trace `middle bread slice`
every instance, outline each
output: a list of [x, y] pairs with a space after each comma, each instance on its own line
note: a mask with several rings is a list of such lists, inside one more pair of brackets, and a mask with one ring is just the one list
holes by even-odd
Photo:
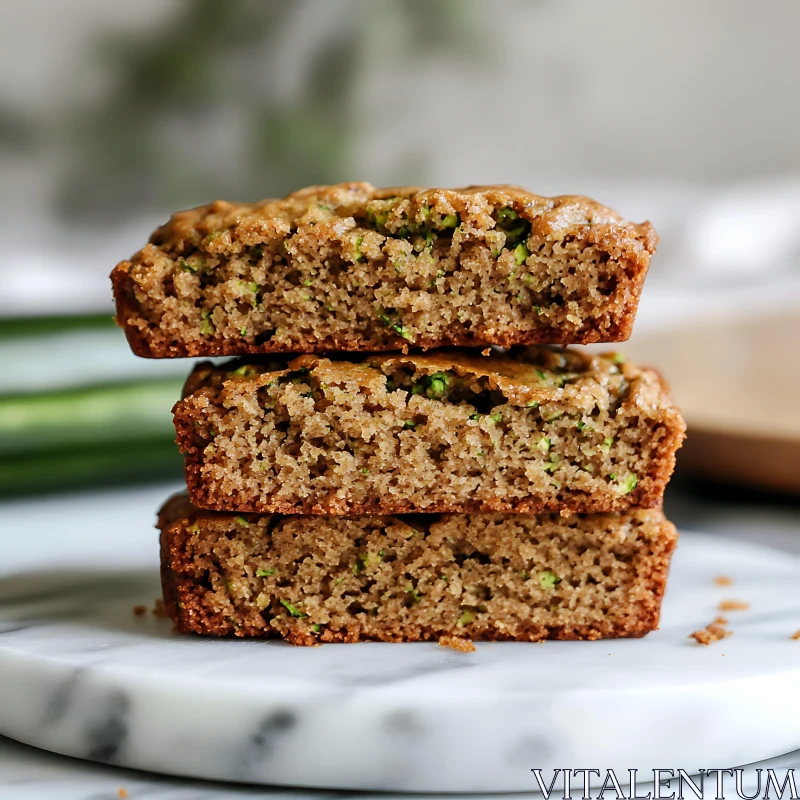
[[288, 360], [238, 359], [218, 367], [206, 362], [195, 367], [173, 412], [179, 445], [186, 458], [186, 479], [192, 503], [201, 508], [259, 513], [310, 514], [387, 514], [417, 512], [606, 512], [659, 505], [686, 427], [658, 372], [629, 365], [613, 354], [601, 356], [559, 347], [533, 346], [482, 355], [462, 350], [338, 359], [307, 355]]

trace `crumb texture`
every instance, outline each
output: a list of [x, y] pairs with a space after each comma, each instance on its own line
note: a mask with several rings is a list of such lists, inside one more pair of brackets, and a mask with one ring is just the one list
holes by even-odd
[[296, 517], [226, 514], [196, 510], [183, 495], [174, 497], [160, 513], [162, 576], [166, 608], [181, 632], [248, 637], [282, 637], [297, 645], [366, 640], [401, 641], [430, 640], [469, 650], [469, 641], [494, 640], [593, 639], [644, 635], [656, 627], [671, 554], [678, 535], [659, 510], [638, 510], [623, 514], [575, 516], [543, 515], [430, 515], [422, 517]]
[[490, 186], [453, 190], [412, 188], [376, 189], [365, 182], [304, 189], [285, 198], [249, 205], [220, 202], [175, 214], [132, 259], [120, 262], [112, 273], [118, 320], [136, 354], [149, 357], [200, 356], [366, 350], [377, 351], [413, 347], [465, 346], [624, 341], [629, 337], [642, 286], [658, 238], [649, 223], [635, 225], [588, 198], [572, 196], [545, 198], [511, 186]]
[[199, 365], [187, 382], [184, 398], [173, 409], [179, 444], [186, 457], [186, 478], [193, 503], [203, 508], [269, 513], [347, 514], [486, 511], [527, 513], [542, 511], [604, 512], [657, 505], [674, 467], [675, 453], [683, 438], [684, 424], [658, 374], [623, 363], [614, 355], [599, 356], [553, 347], [536, 346], [488, 356], [441, 350], [423, 355], [376, 355], [344, 361], [310, 356], [298, 357], [276, 370], [276, 362], [235, 361], [224, 366]]

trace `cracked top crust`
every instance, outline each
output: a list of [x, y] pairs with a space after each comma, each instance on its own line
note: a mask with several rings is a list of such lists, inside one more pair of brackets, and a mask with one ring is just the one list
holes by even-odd
[[431, 208], [447, 213], [466, 213], [468, 219], [491, 213], [495, 209], [511, 207], [522, 217], [532, 223], [532, 231], [543, 239], [560, 237], [579, 230], [585, 236], [587, 226], [592, 229], [596, 240], [602, 239], [629, 253], [640, 252], [645, 259], [654, 252], [658, 241], [657, 234], [649, 222], [637, 224], [626, 221], [619, 214], [587, 197], [575, 195], [544, 197], [515, 186], [502, 184], [451, 189], [411, 187], [376, 188], [365, 182], [353, 182], [327, 186], [310, 186], [293, 193], [282, 199], [267, 199], [251, 204], [218, 201], [173, 214], [168, 222], [154, 232], [149, 242], [164, 250], [179, 252], [196, 246], [205, 240], [206, 249], [212, 253], [233, 253], [289, 232], [298, 222], [313, 222], [314, 212], [322, 212], [320, 223], [334, 224], [365, 213], [365, 208], [371, 201], [399, 197], [408, 201], [412, 209]]

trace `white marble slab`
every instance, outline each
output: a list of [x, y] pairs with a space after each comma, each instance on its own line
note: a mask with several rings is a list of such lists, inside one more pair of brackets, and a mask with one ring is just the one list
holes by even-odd
[[[107, 501], [84, 509], [78, 499], [45, 504], [32, 515], [28, 503], [4, 510], [1, 523], [12, 547], [0, 569], [0, 733], [52, 751], [117, 765], [197, 778], [295, 786], [401, 791], [526, 791], [534, 787], [530, 769], [598, 767], [625, 773], [630, 769], [728, 767], [778, 755], [800, 747], [800, 642], [788, 639], [800, 625], [799, 558], [752, 545], [701, 535], [684, 535], [675, 560], [661, 630], [642, 640], [585, 643], [479, 644], [475, 654], [461, 654], [432, 645], [329, 645], [314, 649], [294, 648], [278, 643], [218, 641], [173, 636], [168, 622], [131, 613], [137, 603], [152, 605], [158, 591], [152, 512], [164, 492], [107, 495]], [[686, 634], [714, 619], [720, 600], [730, 597], [751, 602], [751, 610], [727, 613], [735, 636], [706, 648], [690, 643]], [[718, 573], [732, 576], [735, 585], [720, 589], [712, 580]]]
[[[484, 793], [463, 795], [350, 793], [330, 790], [310, 790], [240, 785], [164, 776], [83, 761], [53, 754], [0, 737], [0, 797], [4, 800], [117, 800], [125, 795], [130, 800], [242, 800], [255, 797], [265, 800], [382, 800], [469, 800], [498, 800], [509, 795]], [[779, 757], [744, 767], [741, 782], [742, 795], [764, 797], [767, 769], [773, 769], [780, 782], [791, 769], [800, 777], [800, 750]], [[741, 800], [736, 791], [735, 778], [726, 775], [719, 798], [714, 780], [704, 784], [703, 800]], [[591, 788], [589, 796], [593, 800], [609, 800], [616, 797], [614, 791], [601, 794], [600, 788]], [[542, 800], [539, 792], [526, 792], [513, 795], [518, 800]], [[637, 786], [637, 796], [654, 795], [652, 782]], [[677, 781], [673, 779], [661, 792], [663, 797], [678, 791]], [[582, 789], [577, 787], [572, 797], [576, 800], [582, 796]], [[556, 791], [550, 800], [563, 800], [563, 795]], [[622, 790], [625, 797], [631, 796], [630, 788], [623, 785]], [[689, 790], [688, 797], [695, 798]]]

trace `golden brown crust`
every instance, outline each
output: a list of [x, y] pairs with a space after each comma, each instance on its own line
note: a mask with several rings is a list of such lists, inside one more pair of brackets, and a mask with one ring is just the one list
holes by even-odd
[[[111, 276], [117, 307], [117, 319], [135, 353], [145, 357], [208, 356], [306, 352], [392, 350], [410, 346], [425, 349], [446, 346], [511, 346], [516, 344], [618, 342], [629, 338], [643, 282], [658, 239], [650, 223], [634, 224], [588, 198], [576, 196], [545, 198], [512, 186], [485, 186], [454, 190], [405, 187], [377, 189], [363, 182], [308, 188], [282, 199], [244, 205], [219, 201], [175, 214], [152, 235], [150, 243], [131, 259], [118, 263]], [[369, 230], [370, 207], [389, 198], [400, 201], [405, 219], [420, 220], [421, 209], [433, 210], [439, 220], [453, 213], [462, 221], [454, 244], [431, 249], [443, 267], [444, 283], [434, 268], [431, 283], [408, 284], [416, 299], [409, 302], [406, 324], [377, 325], [390, 298], [409, 290], [392, 269], [388, 277], [380, 271], [389, 255], [384, 244], [397, 239], [401, 221], [390, 218], [378, 233]], [[366, 256], [357, 255], [347, 271], [368, 259], [376, 292], [345, 298], [335, 308], [320, 300], [287, 283], [276, 295], [263, 296], [268, 308], [258, 311], [233, 284], [268, 284], [293, 265], [351, 259], [355, 234], [360, 242], [365, 235]], [[512, 209], [530, 227], [527, 242], [537, 260], [530, 269], [547, 274], [549, 259], [578, 265], [581, 253], [593, 251], [592, 266], [578, 281], [568, 272], [553, 272], [543, 284], [519, 283], [513, 258], [501, 269], [496, 250], [486, 244], [498, 209]], [[210, 293], [196, 283], [197, 276], [182, 274], [189, 257], [214, 265], [208, 276], [217, 275], [233, 258], [237, 268], [224, 277], [231, 285]], [[293, 318], [332, 314], [324, 324], [280, 332], [282, 315], [272, 313], [279, 300], [290, 305]], [[465, 270], [479, 243], [494, 259], [474, 262], [468, 288], [451, 280], [453, 270]], [[264, 261], [266, 274], [247, 260], [249, 251], [264, 247], [281, 251]], [[487, 320], [473, 309], [488, 302], [500, 302]], [[432, 318], [421, 323], [419, 298], [423, 298]], [[334, 278], [325, 285], [320, 297], [340, 287]], [[490, 286], [480, 285], [489, 269], [497, 274]], [[499, 286], [509, 291], [507, 301], [495, 293]], [[290, 238], [305, 244], [283, 249]], [[601, 265], [606, 261], [616, 266], [608, 270]], [[600, 281], [587, 295], [587, 285]], [[476, 290], [478, 302], [467, 296]]]
[[[674, 468], [676, 453], [686, 430], [659, 374], [608, 357], [542, 346], [486, 356], [458, 351], [439, 351], [422, 355], [375, 355], [343, 361], [305, 355], [279, 365], [241, 360], [216, 368], [207, 363], [198, 365], [187, 381], [183, 399], [173, 408], [178, 443], [185, 456], [186, 482], [194, 505], [210, 509], [270, 513], [335, 514], [605, 512], [658, 505]], [[414, 389], [438, 374], [448, 375], [448, 389], [462, 394], [432, 398]], [[388, 388], [397, 373], [415, 376], [407, 386]]]
[[[625, 386], [641, 381], [648, 402], [654, 405], [669, 404], [669, 385], [656, 369], [639, 367], [626, 361], [616, 352], [594, 353], [584, 350], [554, 346], [530, 346], [510, 349], [507, 353], [492, 349], [486, 354], [464, 349], [443, 349], [422, 353], [400, 353], [346, 356], [301, 355], [290, 359], [236, 359], [215, 367], [210, 361], [197, 364], [185, 383], [182, 394], [184, 398], [199, 391], [209, 390], [209, 396], [224, 396], [226, 388], [234, 391], [267, 385], [283, 375], [301, 370], [317, 375], [321, 383], [333, 383], [353, 379], [363, 391], [369, 391], [371, 382], [379, 371], [385, 375], [407, 367], [421, 374], [430, 375], [443, 371], [470, 380], [485, 378], [489, 389], [500, 391], [513, 404], [524, 405], [530, 402], [546, 402], [562, 395], [567, 382], [590, 381], [604, 387], [613, 379], [623, 379]], [[244, 374], [235, 374], [243, 368]]]
[[[123, 325], [125, 336], [132, 351], [137, 357], [154, 359], [187, 357], [200, 358], [280, 354], [324, 354], [340, 352], [365, 353], [387, 350], [408, 350], [408, 343], [400, 337], [392, 337], [385, 344], [356, 335], [341, 334], [324, 338], [310, 339], [289, 347], [277, 341], [267, 341], [261, 344], [242, 342], [234, 343], [227, 339], [211, 338], [198, 342], [174, 342], [154, 347], [147, 335], [137, 328]], [[466, 335], [458, 336], [449, 333], [434, 337], [418, 337], [413, 346], [423, 351], [447, 347], [479, 348], [494, 346], [503, 348], [544, 344], [567, 345], [611, 344], [624, 342], [630, 339], [637, 309], [633, 308], [622, 316], [607, 330], [587, 328], [578, 332], [560, 331], [556, 329], [537, 330], [524, 333], [494, 333], [490, 338]], [[123, 300], [123, 310], [118, 312], [118, 319], [127, 316]]]
[[283, 502], [275, 499], [260, 501], [243, 494], [217, 495], [214, 489], [204, 484], [201, 469], [187, 460], [185, 473], [187, 486], [192, 502], [205, 509], [219, 511], [238, 511], [242, 513], [259, 513], [327, 515], [361, 515], [365, 516], [395, 514], [434, 513], [506, 513], [521, 514], [544, 513], [604, 513], [622, 511], [632, 508], [657, 508], [662, 505], [664, 491], [670, 475], [662, 478], [660, 470], [640, 480], [641, 487], [632, 498], [627, 496], [612, 500], [588, 496], [560, 497], [549, 501], [536, 498], [507, 501], [490, 498], [474, 502], [463, 501], [450, 503], [438, 501], [430, 502], [421, 509], [417, 503], [380, 500], [364, 503], [357, 503], [328, 498], [324, 502], [312, 503]]
[[[544, 639], [591, 639], [643, 636], [657, 627], [670, 558], [678, 536], [659, 511], [635, 511], [620, 515], [509, 517], [500, 516], [348, 519], [316, 517], [242, 517], [197, 510], [184, 500], [174, 500], [160, 513], [162, 578], [167, 611], [181, 632], [216, 636], [281, 637], [296, 645], [362, 641], [435, 641], [451, 637], [481, 641], [540, 641]], [[539, 587], [536, 572], [526, 572], [552, 563], [555, 558], [563, 576]], [[398, 605], [391, 595], [412, 593], [414, 601]], [[487, 604], [475, 609], [475, 591]], [[273, 565], [261, 576], [256, 574], [264, 564]], [[287, 605], [286, 594], [301, 607]]]
[[376, 188], [363, 181], [327, 186], [310, 186], [290, 194], [284, 200], [267, 199], [254, 204], [215, 201], [207, 205], [175, 213], [166, 224], [158, 228], [151, 237], [151, 243], [179, 252], [205, 238], [223, 232], [210, 243], [212, 253], [260, 244], [273, 231], [287, 232], [307, 214], [311, 205], [331, 206], [341, 218], [354, 216], [372, 201], [397, 197], [411, 200], [415, 206], [435, 207], [442, 204], [460, 213], [476, 203], [486, 203], [495, 208], [512, 207], [536, 225], [536, 233], [545, 238], [574, 234], [590, 225], [593, 240], [606, 240], [615, 252], [654, 253], [658, 238], [650, 222], [635, 224], [627, 221], [614, 211], [587, 197], [575, 195], [548, 197], [537, 195], [517, 186], [505, 185], [472, 186], [460, 189], [405, 187]]

